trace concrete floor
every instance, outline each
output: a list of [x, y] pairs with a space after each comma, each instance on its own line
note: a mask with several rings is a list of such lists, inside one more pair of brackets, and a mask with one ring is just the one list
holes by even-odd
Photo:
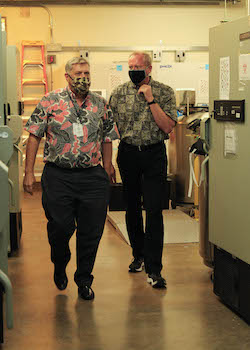
[[199, 255], [197, 243], [181, 244], [167, 244], [164, 248], [164, 263], [163, 276], [167, 277], [168, 287], [167, 291], [154, 289], [146, 283], [146, 273], [130, 274], [126, 270], [131, 259], [130, 248], [115, 231], [110, 222], [106, 224], [104, 235], [101, 242], [94, 271], [95, 278], [93, 286], [96, 296], [93, 302], [78, 299], [76, 286], [73, 281], [73, 275], [75, 268], [75, 238], [71, 239], [72, 259], [67, 268], [69, 280], [68, 288], [62, 292], [58, 291], [53, 282], [53, 268], [49, 257], [50, 253], [46, 233], [46, 222], [40, 201], [41, 193], [37, 192], [32, 196], [25, 195], [23, 210], [23, 232], [21, 249], [17, 254], [9, 259], [9, 275], [13, 284], [14, 296], [14, 330], [4, 330], [4, 343], [0, 348], [6, 350], [149, 350], [227, 350], [234, 349], [245, 350], [250, 349], [250, 329], [247, 324], [219, 301], [212, 291], [210, 276], [211, 270], [204, 265]]

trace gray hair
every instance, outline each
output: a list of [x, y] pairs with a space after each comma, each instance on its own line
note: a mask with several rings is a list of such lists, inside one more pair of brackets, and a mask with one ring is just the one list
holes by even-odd
[[131, 58], [133, 56], [141, 56], [142, 54], [144, 62], [144, 63], [146, 67], [151, 66], [152, 64], [152, 60], [151, 56], [147, 53], [142, 51], [135, 51], [128, 57]]
[[68, 61], [65, 66], [65, 69], [66, 73], [70, 73], [72, 69], [72, 66], [76, 64], [88, 64], [89, 66], [89, 63], [85, 58], [81, 57], [74, 57]]

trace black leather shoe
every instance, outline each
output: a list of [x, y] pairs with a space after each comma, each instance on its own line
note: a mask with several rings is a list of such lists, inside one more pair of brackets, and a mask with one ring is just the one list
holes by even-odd
[[68, 282], [68, 279], [65, 271], [58, 273], [54, 272], [54, 281], [56, 285], [59, 290], [65, 290], [67, 286]]
[[82, 286], [78, 288], [78, 293], [81, 298], [85, 300], [90, 300], [94, 299], [95, 295], [94, 292], [91, 287], [89, 287], [85, 285], [86, 286]]

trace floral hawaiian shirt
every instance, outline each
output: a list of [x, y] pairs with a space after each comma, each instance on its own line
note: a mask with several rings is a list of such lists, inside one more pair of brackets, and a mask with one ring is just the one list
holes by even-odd
[[[115, 121], [117, 124], [121, 139], [127, 143], [137, 146], [145, 145], [149, 145], [160, 142], [168, 138], [168, 135], [163, 132], [157, 125], [151, 112], [150, 107], [147, 103], [143, 94], [138, 94], [138, 88], [130, 81], [117, 87], [112, 93], [110, 100], [110, 105], [114, 115]], [[166, 115], [173, 119], [175, 121], [177, 121], [176, 105], [175, 95], [172, 88], [162, 83], [156, 81], [151, 78], [149, 84], [151, 87], [155, 102], [159, 104], [159, 105]]]
[[24, 129], [33, 134], [41, 139], [46, 133], [46, 139], [44, 149], [44, 162], [51, 162], [61, 167], [68, 168], [87, 168], [100, 164], [102, 158], [101, 151], [103, 142], [111, 142], [119, 137], [118, 131], [113, 119], [113, 115], [111, 110], [105, 99], [93, 92], [89, 92], [81, 107], [77, 104], [74, 93], [67, 87], [53, 91], [45, 95], [38, 104], [27, 123]]

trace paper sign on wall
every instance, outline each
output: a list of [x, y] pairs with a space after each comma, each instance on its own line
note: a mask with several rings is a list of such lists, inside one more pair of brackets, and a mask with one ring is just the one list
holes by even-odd
[[239, 57], [239, 79], [242, 80], [250, 80], [250, 54], [241, 54]]
[[236, 130], [232, 128], [226, 126], [225, 129], [225, 140], [224, 149], [224, 153], [225, 157], [227, 154], [236, 154]]
[[228, 57], [223, 57], [221, 58], [220, 59], [220, 99], [224, 100], [228, 100], [229, 99], [230, 87], [230, 58]]

